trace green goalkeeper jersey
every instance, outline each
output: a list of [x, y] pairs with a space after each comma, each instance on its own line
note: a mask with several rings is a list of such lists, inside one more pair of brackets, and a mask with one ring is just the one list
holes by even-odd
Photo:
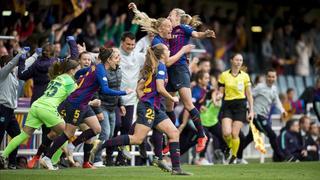
[[77, 84], [71, 76], [67, 74], [63, 74], [58, 76], [54, 79], [50, 81], [45, 92], [44, 93], [40, 98], [33, 103], [33, 106], [35, 106], [49, 110], [57, 110], [58, 106], [77, 88]]

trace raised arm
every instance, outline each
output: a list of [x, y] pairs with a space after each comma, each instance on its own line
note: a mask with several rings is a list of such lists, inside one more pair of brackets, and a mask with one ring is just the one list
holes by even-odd
[[3, 67], [0, 70], [0, 80], [1, 80], [5, 79], [14, 68], [17, 65], [21, 55], [21, 53], [18, 54], [7, 64]]
[[42, 53], [42, 48], [36, 48], [36, 50], [34, 54], [25, 60], [25, 70], [27, 70], [37, 59]]
[[124, 91], [119, 91], [111, 89], [108, 86], [108, 81], [106, 76], [106, 72], [102, 64], [98, 64], [97, 67], [96, 77], [101, 89], [102, 93], [112, 96], [119, 96], [126, 95], [132, 92], [132, 90], [128, 90], [128, 92]]
[[70, 48], [71, 59], [76, 60], [78, 59], [79, 55], [78, 47], [74, 37], [72, 36], [67, 36], [67, 38], [66, 39], [68, 44]]
[[192, 37], [195, 38], [199, 39], [202, 38], [211, 38], [209, 37], [214, 38], [216, 38], [215, 33], [213, 30], [206, 30], [205, 32], [201, 32], [193, 31], [192, 33]]

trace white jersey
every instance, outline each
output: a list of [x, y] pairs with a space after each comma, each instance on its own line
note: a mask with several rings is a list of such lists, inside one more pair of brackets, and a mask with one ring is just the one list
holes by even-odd
[[139, 77], [140, 69], [143, 67], [145, 59], [145, 54], [143, 53], [138, 52], [134, 51], [129, 54], [127, 53], [120, 47], [120, 54], [121, 58], [120, 63], [120, 67], [122, 71], [121, 89], [125, 90], [125, 89], [129, 88], [133, 90], [134, 90], [134, 92], [130, 94], [123, 96], [122, 97], [123, 103], [125, 106], [130, 105], [134, 105], [137, 101], [137, 96], [135, 91], [137, 86], [137, 82]]

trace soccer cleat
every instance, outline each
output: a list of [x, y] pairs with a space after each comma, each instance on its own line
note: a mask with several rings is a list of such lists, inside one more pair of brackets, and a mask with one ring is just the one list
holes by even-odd
[[15, 170], [17, 169], [16, 165], [12, 164], [9, 163], [8, 168], [8, 169]]
[[170, 149], [168, 144], [162, 151], [163, 154], [167, 154], [169, 151]]
[[203, 151], [205, 149], [206, 143], [208, 139], [205, 135], [204, 137], [198, 138], [197, 142], [198, 142], [196, 146], [196, 152], [199, 153]]
[[229, 164], [236, 164], [236, 162], [237, 158], [234, 156], [232, 156], [229, 161]]
[[225, 159], [224, 158], [225, 161], [230, 158], [231, 158], [231, 149], [230, 148], [226, 148], [224, 151], [224, 155]]
[[7, 160], [5, 157], [1, 156], [0, 157], [0, 169], [7, 169], [7, 163], [8, 165]]
[[110, 157], [111, 156], [106, 156], [105, 162], [105, 166], [114, 166], [115, 164], [115, 163], [112, 156]]
[[139, 149], [140, 157], [143, 159], [147, 159], [148, 158], [146, 149], [144, 141], [143, 143], [139, 145]]
[[179, 170], [172, 170], [172, 173], [170, 174], [175, 175], [190, 176], [194, 175], [193, 174], [188, 172], [183, 171], [182, 169], [177, 169]]
[[38, 162], [40, 158], [40, 156], [37, 155], [33, 156], [33, 157], [29, 162], [28, 160], [27, 167], [29, 169], [33, 169]]
[[44, 156], [41, 160], [40, 158], [40, 163], [43, 167], [48, 169], [49, 170], [58, 170], [58, 168], [53, 166], [51, 159], [45, 156], [45, 158]]
[[82, 168], [89, 169], [96, 169], [96, 167], [95, 167], [89, 162], [84, 162], [82, 166]]
[[154, 158], [153, 162], [152, 160], [152, 165], [158, 167], [163, 171], [165, 172], [169, 172], [172, 171], [172, 168], [168, 166], [166, 162], [163, 160], [161, 160]]
[[131, 160], [132, 158], [132, 156], [129, 150], [128, 151], [129, 146], [120, 146], [119, 149], [122, 153], [123, 157], [128, 160]]

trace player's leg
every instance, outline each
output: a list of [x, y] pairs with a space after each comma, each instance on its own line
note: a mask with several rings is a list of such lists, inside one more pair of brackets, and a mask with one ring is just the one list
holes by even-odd
[[202, 125], [201, 124], [200, 114], [193, 104], [192, 100], [192, 96], [190, 87], [183, 87], [179, 89], [179, 94], [186, 110], [188, 110], [190, 117], [194, 123], [195, 126], [198, 132], [198, 143], [196, 149], [197, 152], [200, 152], [204, 150], [206, 142], [207, 142], [207, 138], [205, 135], [205, 133]]
[[234, 120], [232, 123], [232, 138], [231, 142], [232, 156], [229, 162], [229, 164], [231, 164], [235, 163], [235, 162], [237, 155], [240, 143], [240, 141], [239, 134], [241, 129], [243, 125], [242, 121], [240, 121]]
[[164, 132], [168, 136], [169, 142], [170, 155], [172, 164], [172, 174], [175, 175], [190, 175], [192, 174], [182, 171], [182, 170], [180, 166], [180, 153], [179, 134], [180, 134], [178, 130], [174, 125], [169, 118], [163, 120], [155, 126], [160, 131]]

